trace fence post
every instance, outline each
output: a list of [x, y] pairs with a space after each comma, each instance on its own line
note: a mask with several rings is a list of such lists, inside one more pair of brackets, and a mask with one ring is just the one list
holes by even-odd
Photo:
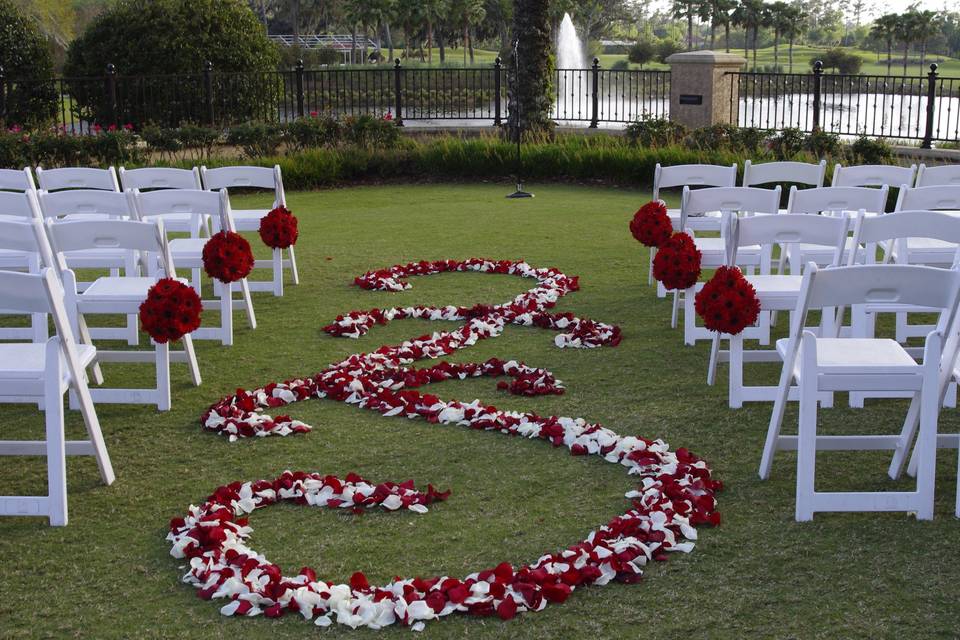
[[502, 59], [498, 56], [495, 60], [495, 77], [494, 81], [495, 89], [495, 111], [494, 126], [501, 126], [502, 122], [501, 113], [501, 89]]
[[299, 119], [304, 117], [305, 104], [304, 87], [304, 64], [302, 59], [298, 59], [295, 69], [296, 75], [296, 83], [297, 113]]
[[114, 64], [108, 63], [105, 69], [105, 92], [108, 120], [107, 124], [117, 125], [117, 96], [116, 73], [116, 68]]
[[813, 66], [814, 86], [813, 120], [812, 127], [813, 131], [820, 131], [821, 102], [821, 88], [823, 69], [823, 62], [820, 60], [816, 60]]
[[211, 61], [204, 62], [203, 75], [204, 101], [206, 112], [206, 119], [209, 126], [214, 126], [215, 115], [214, 112], [213, 87], [212, 79], [213, 65]]
[[402, 111], [402, 70], [400, 58], [395, 59], [394, 73], [395, 95], [395, 109], [396, 113], [395, 120], [397, 126], [403, 126]]
[[921, 148], [926, 149], [932, 148], [933, 128], [935, 113], [936, 85], [938, 64], [932, 63], [929, 68], [927, 94], [925, 134], [922, 141]]
[[4, 67], [0, 64], [0, 129], [6, 128], [7, 106], [7, 101], [6, 80]]
[[599, 73], [600, 63], [598, 58], [594, 58], [591, 71], [592, 71], [591, 110], [592, 115], [589, 128], [597, 128], [599, 120]]

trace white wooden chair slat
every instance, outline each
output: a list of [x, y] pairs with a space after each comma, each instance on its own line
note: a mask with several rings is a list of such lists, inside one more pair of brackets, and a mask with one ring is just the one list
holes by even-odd
[[36, 185], [29, 167], [26, 167], [21, 170], [11, 169], [0, 169], [0, 191], [8, 191], [23, 192], [36, 190]]
[[822, 159], [819, 163], [810, 163], [790, 161], [780, 161], [755, 164], [749, 160], [745, 160], [742, 186], [751, 186], [788, 183], [808, 185], [814, 187], [822, 187], [824, 182], [826, 170], [826, 160]]
[[[202, 185], [199, 168], [185, 169], [162, 167], [151, 167], [128, 170], [121, 166], [118, 172], [123, 190], [136, 189], [140, 191], [175, 189], [202, 190]], [[179, 214], [169, 214], [164, 217], [164, 227], [169, 232], [188, 232], [193, 237], [210, 236], [210, 213], [202, 214], [181, 213]], [[143, 218], [149, 220], [149, 215]]]
[[115, 170], [113, 166], [106, 169], [101, 169], [85, 167], [71, 167], [52, 169], [44, 169], [38, 166], [36, 170], [37, 182], [40, 190], [51, 191], [57, 191], [67, 189], [86, 189], [112, 191], [119, 192], [120, 188]]
[[946, 185], [960, 185], [960, 165], [955, 164], [936, 166], [927, 166], [922, 162], [918, 168], [915, 187], [919, 188], [931, 186]]

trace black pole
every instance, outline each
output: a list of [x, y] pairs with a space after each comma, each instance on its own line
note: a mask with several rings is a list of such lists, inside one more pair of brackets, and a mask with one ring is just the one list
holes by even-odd
[[207, 121], [208, 126], [213, 127], [215, 120], [213, 93], [213, 84], [212, 80], [213, 64], [211, 61], [206, 61], [203, 68], [203, 81], [205, 105], [206, 112], [205, 116]]
[[520, 70], [518, 49], [519, 39], [516, 39], [514, 45], [515, 74], [514, 95], [514, 101], [516, 108], [515, 126], [516, 144], [516, 158], [515, 162], [516, 190], [505, 197], [510, 199], [531, 198], [535, 196], [531, 193], [524, 191], [521, 178], [521, 169], [522, 165], [521, 156], [522, 128], [521, 124], [522, 116], [522, 106], [519, 93], [520, 81], [519, 70]]
[[816, 60], [813, 66], [814, 88], [813, 121], [813, 132], [820, 131], [821, 101], [821, 85], [823, 70], [823, 64], [821, 60]]
[[394, 75], [395, 101], [395, 120], [396, 126], [403, 126], [402, 107], [402, 71], [400, 58], [395, 58]]
[[116, 68], [112, 63], [108, 63], [105, 69], [105, 89], [107, 112], [107, 125], [111, 124], [116, 125], [118, 119], [117, 108], [118, 110], [117, 99]]
[[[495, 61], [495, 76], [494, 81], [495, 91], [495, 113], [494, 126], [498, 127], [502, 124], [501, 115], [501, 79], [502, 61], [500, 57], [498, 56]], [[2, 68], [0, 68], [0, 74], [2, 74]]]
[[935, 115], [936, 89], [937, 73], [938, 66], [935, 62], [929, 66], [927, 99], [925, 131], [921, 146], [924, 149], [932, 149], [933, 130]]
[[599, 119], [599, 72], [600, 62], [598, 58], [594, 58], [591, 71], [592, 88], [591, 91], [591, 108], [592, 116], [589, 128], [597, 128]]
[[297, 118], [304, 118], [305, 108], [304, 79], [304, 64], [302, 59], [298, 59], [295, 68], [296, 100], [297, 98]]

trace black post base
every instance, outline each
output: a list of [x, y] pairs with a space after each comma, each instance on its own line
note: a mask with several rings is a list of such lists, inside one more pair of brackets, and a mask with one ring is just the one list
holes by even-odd
[[517, 183], [517, 189], [513, 192], [505, 197], [511, 199], [528, 198], [533, 198], [534, 194], [524, 191], [522, 183]]

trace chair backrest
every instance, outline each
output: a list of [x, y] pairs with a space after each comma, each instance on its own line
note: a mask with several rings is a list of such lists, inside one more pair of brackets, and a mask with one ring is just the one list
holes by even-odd
[[772, 189], [763, 189], [752, 187], [715, 187], [693, 190], [688, 186], [683, 189], [681, 204], [680, 230], [685, 230], [688, 217], [718, 211], [724, 214], [743, 213], [747, 214], [760, 213], [773, 214], [778, 213], [781, 190], [779, 186]]
[[26, 252], [39, 254], [41, 265], [48, 267], [55, 266], [54, 256], [42, 222], [36, 218], [21, 221], [9, 220], [0, 220], [0, 249]]
[[746, 187], [758, 185], [780, 183], [792, 183], [808, 185], [815, 187], [823, 187], [826, 170], [826, 159], [815, 164], [802, 162], [782, 161], [754, 164], [749, 160], [745, 160], [742, 185]]
[[211, 169], [201, 166], [200, 171], [204, 189], [213, 191], [218, 190], [228, 190], [232, 188], [260, 188], [273, 190], [275, 194], [274, 206], [285, 205], [285, 195], [282, 180], [282, 175], [278, 164], [273, 167], [235, 166]]
[[787, 208], [788, 213], [816, 214], [821, 213], [838, 213], [863, 210], [872, 213], [882, 213], [885, 209], [888, 191], [888, 187], [884, 185], [879, 188], [855, 187], [824, 187], [799, 190], [792, 186]]
[[945, 210], [960, 211], [960, 183], [953, 185], [941, 185], [912, 188], [906, 187], [901, 189], [898, 195], [895, 211], [910, 210]]
[[804, 277], [804, 284], [809, 290], [801, 293], [800, 305], [804, 305], [804, 310], [874, 303], [913, 305], [952, 311], [960, 291], [960, 271], [956, 270], [914, 265], [855, 265], [818, 270], [809, 268]]
[[[898, 241], [899, 255], [905, 259], [907, 255], [907, 247], [903, 242], [908, 238], [925, 238], [960, 244], [960, 217], [941, 212], [926, 210], [914, 210], [897, 212], [875, 217], [859, 217], [854, 228], [853, 247], [865, 243], [879, 243], [893, 240]], [[848, 264], [853, 264], [856, 257], [852, 251], [848, 258]], [[889, 260], [892, 252], [888, 250], [885, 255], [885, 262]]]
[[182, 169], [162, 167], [153, 167], [128, 170], [121, 166], [119, 170], [119, 177], [123, 189], [137, 189], [142, 191], [156, 189], [202, 189], [199, 169], [195, 167], [191, 169]]
[[783, 214], [779, 215], [755, 216], [730, 219], [731, 230], [729, 234], [727, 262], [730, 266], [736, 264], [736, 254], [740, 246], [804, 243], [835, 248], [833, 264], [839, 264], [846, 239], [849, 221], [844, 216], [814, 216], [803, 214]]
[[736, 164], [728, 166], [701, 164], [691, 164], [662, 166], [658, 163], [655, 168], [653, 197], [654, 201], [660, 198], [660, 190], [664, 188], [692, 186], [721, 187], [732, 187], [736, 185]]
[[864, 165], [843, 167], [839, 163], [835, 165], [831, 186], [886, 186], [913, 185], [916, 166], [904, 167], [892, 165]]
[[100, 169], [84, 167], [72, 167], [46, 170], [38, 166], [36, 172], [39, 188], [46, 191], [57, 191], [67, 189], [86, 189], [112, 191], [120, 191], [119, 185], [114, 167], [106, 169]]
[[8, 191], [0, 191], [0, 218], [28, 221], [34, 218], [40, 219], [42, 217], [37, 198], [37, 193], [31, 190], [22, 192]]
[[943, 185], [960, 185], [960, 165], [957, 164], [928, 167], [922, 163], [919, 166], [916, 179], [916, 187], [923, 187]]
[[143, 192], [135, 189], [131, 191], [137, 216], [140, 220], [147, 216], [155, 218], [185, 213], [199, 215], [216, 215], [220, 221], [220, 227], [231, 231], [235, 231], [230, 208], [229, 195], [226, 189], [218, 191], [206, 191], [194, 189], [168, 189]]
[[81, 215], [85, 217], [97, 217], [119, 219], [130, 219], [134, 214], [130, 195], [126, 193], [83, 189], [63, 191], [52, 193], [39, 191], [40, 209], [44, 218], [57, 218]]
[[36, 186], [28, 166], [21, 170], [11, 169], [0, 169], [0, 191], [21, 191], [35, 190]]
[[[60, 271], [67, 269], [63, 252], [102, 248], [119, 249], [142, 252], [157, 255], [166, 274], [175, 277], [172, 261], [164, 234], [162, 221], [146, 222], [134, 220], [79, 220], [54, 223], [48, 220], [47, 228]], [[147, 261], [148, 266], [152, 266], [155, 262]]]

